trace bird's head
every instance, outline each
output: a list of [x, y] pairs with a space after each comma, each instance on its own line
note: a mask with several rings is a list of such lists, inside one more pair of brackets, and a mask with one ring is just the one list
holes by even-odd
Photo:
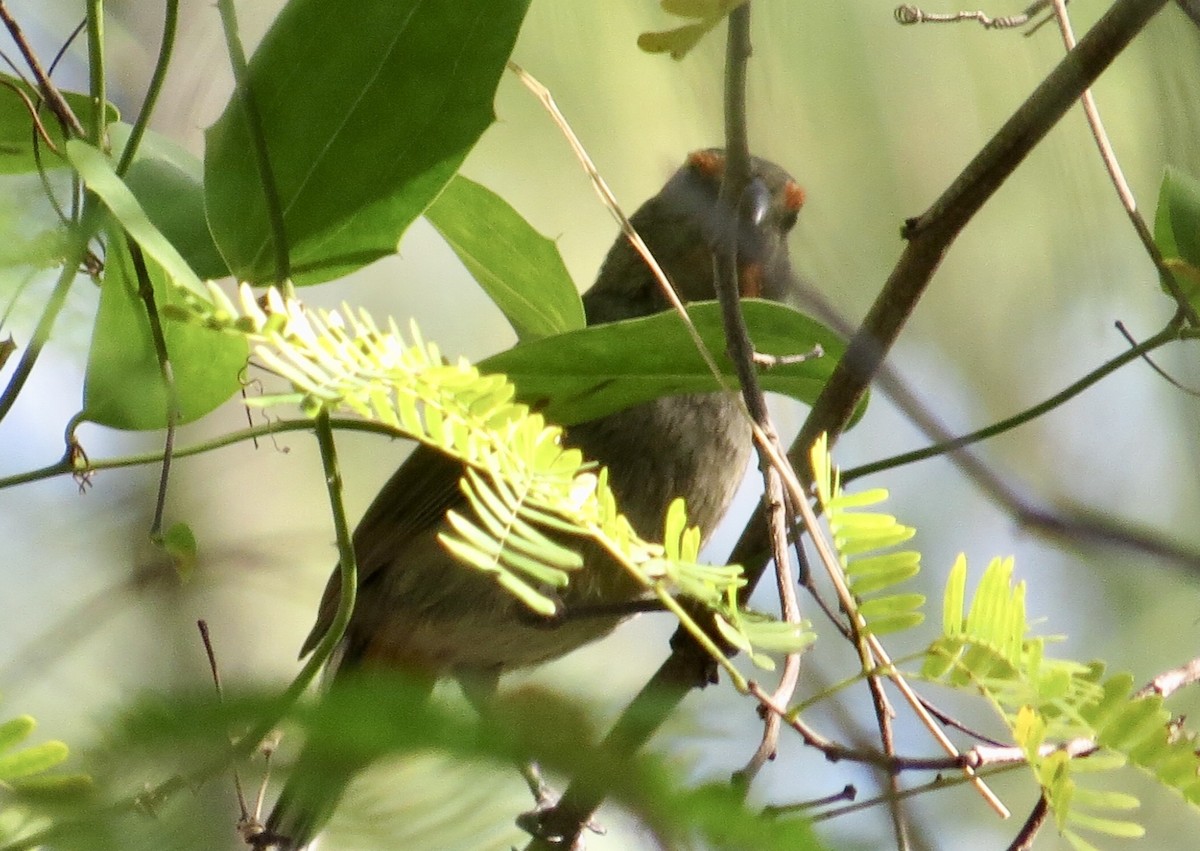
[[[713, 269], [713, 255], [725, 255], [735, 244], [742, 296], [785, 300], [794, 282], [786, 241], [805, 199], [803, 190], [783, 168], [766, 160], [752, 157], [750, 180], [739, 202], [744, 215], [738, 216], [734, 208], [719, 197], [726, 161], [722, 149], [705, 149], [692, 153], [661, 190], [631, 217], [631, 221], [669, 277], [683, 302], [716, 298]], [[669, 303], [647, 265], [622, 235], [610, 250], [595, 285], [585, 296], [589, 322], [601, 322], [650, 314], [667, 308]]]

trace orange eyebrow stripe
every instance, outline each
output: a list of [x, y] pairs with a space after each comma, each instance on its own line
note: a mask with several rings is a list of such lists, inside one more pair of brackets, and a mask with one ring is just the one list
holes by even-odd
[[784, 191], [784, 201], [786, 208], [790, 211], [798, 211], [804, 204], [806, 197], [804, 189], [794, 182], [789, 180], [786, 185]]
[[711, 178], [719, 178], [723, 173], [725, 164], [723, 156], [712, 151], [700, 150], [689, 154], [688, 164]]

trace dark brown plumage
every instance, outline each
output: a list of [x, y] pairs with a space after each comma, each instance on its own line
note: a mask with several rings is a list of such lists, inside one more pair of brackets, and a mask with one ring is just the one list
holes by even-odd
[[[435, 539], [448, 508], [464, 508], [458, 484], [462, 466], [434, 450], [420, 446], [388, 481], [366, 513], [353, 536], [360, 578], [356, 606], [335, 664], [339, 671], [375, 666], [395, 667], [432, 680], [445, 676], [488, 682], [507, 670], [553, 659], [610, 632], [619, 617], [568, 617], [554, 628], [537, 624], [519, 602], [484, 573], [457, 563]], [[657, 536], [669, 502], [678, 495], [686, 499], [690, 519], [708, 534], [723, 515], [744, 473], [751, 448], [749, 425], [734, 393], [707, 393], [663, 398], [567, 429], [567, 441], [607, 467], [618, 504], [642, 537]], [[735, 218], [717, 202], [724, 156], [716, 149], [693, 153], [661, 190], [635, 213], [631, 220], [685, 301], [714, 299], [713, 254], [733, 243]], [[797, 184], [777, 165], [755, 158], [752, 177], [761, 202], [756, 223], [743, 225], [736, 237], [744, 294], [783, 300], [793, 280], [785, 240], [804, 197]], [[623, 237], [608, 252], [595, 284], [583, 297], [589, 325], [652, 314], [669, 306], [649, 268]], [[591, 550], [561, 596], [566, 612], [632, 600], [638, 590], [624, 572], [601, 554]], [[277, 848], [290, 851], [304, 847], [330, 813], [337, 797], [326, 790], [316, 801], [289, 783], [267, 826]], [[329, 626], [338, 601], [338, 576], [335, 570], [301, 655], [309, 653]]]

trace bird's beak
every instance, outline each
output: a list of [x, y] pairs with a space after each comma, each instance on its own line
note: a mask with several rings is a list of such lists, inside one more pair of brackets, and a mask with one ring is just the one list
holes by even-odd
[[759, 177], [753, 177], [746, 186], [744, 193], [745, 208], [749, 214], [751, 223], [756, 227], [760, 226], [765, 219], [770, 207], [770, 193], [764, 181]]

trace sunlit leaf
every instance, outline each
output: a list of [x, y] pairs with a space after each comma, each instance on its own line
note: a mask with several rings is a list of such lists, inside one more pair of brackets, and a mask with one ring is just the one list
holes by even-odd
[[51, 741], [28, 747], [9, 754], [0, 755], [0, 782], [8, 782], [44, 772], [64, 762], [69, 754], [66, 744], [56, 741]]
[[[126, 184], [138, 201], [149, 219], [185, 260], [192, 270], [201, 278], [221, 278], [229, 275], [229, 271], [210, 234], [204, 208], [203, 165], [198, 159], [168, 138], [151, 130], [146, 130], [136, 155], [124, 177]], [[130, 125], [117, 123], [109, 128], [115, 156], [119, 156], [130, 135]]]
[[[595, 418], [662, 395], [713, 391], [720, 388], [677, 315], [667, 312], [654, 316], [595, 326], [523, 344], [480, 362], [480, 369], [505, 373], [517, 387], [519, 399], [543, 411], [550, 420], [568, 425]], [[759, 376], [765, 389], [811, 403], [820, 392], [844, 349], [843, 341], [819, 323], [787, 307], [767, 301], [747, 300], [741, 304], [756, 349], [767, 354], [794, 354], [810, 351], [816, 343], [824, 348], [825, 356], [775, 367]], [[688, 312], [718, 364], [729, 387], [736, 387], [733, 367], [726, 354], [719, 304], [708, 302], [689, 305]]]
[[117, 174], [108, 158], [96, 148], [80, 140], [71, 140], [66, 145], [67, 155], [84, 180], [88, 188], [97, 195], [129, 234], [135, 239], [149, 257], [153, 258], [169, 274], [176, 284], [197, 293], [205, 292], [199, 278], [175, 248], [154, 226], [129, 188]]
[[[110, 234], [100, 298], [84, 382], [84, 418], [114, 428], [140, 430], [163, 428], [167, 423], [168, 395], [152, 339], [146, 305], [138, 293], [137, 277], [124, 234]], [[181, 424], [200, 418], [230, 397], [240, 386], [239, 375], [246, 361], [246, 343], [241, 339], [182, 322], [162, 320], [162, 329], [173, 370]], [[167, 306], [182, 304], [179, 289], [169, 286], [160, 266], [150, 256], [145, 258], [147, 271], [160, 314]]]
[[[481, 0], [469, 3], [431, 3], [403, 0], [347, 6], [322, 0], [293, 0], [282, 10], [250, 59], [248, 84], [257, 108], [282, 213], [293, 281], [310, 284], [335, 278], [394, 252], [401, 235], [442, 190], [482, 132], [494, 119], [492, 100], [529, 0]], [[276, 281], [276, 247], [242, 98], [235, 91], [220, 118], [207, 130], [205, 158], [206, 207], [215, 242], [238, 279], [261, 283]]]
[[526, 341], [583, 327], [585, 323], [582, 303], [555, 243], [537, 232], [504, 199], [477, 183], [459, 175], [453, 178], [424, 214], [440, 233], [481, 286], [504, 313], [521, 339]]

